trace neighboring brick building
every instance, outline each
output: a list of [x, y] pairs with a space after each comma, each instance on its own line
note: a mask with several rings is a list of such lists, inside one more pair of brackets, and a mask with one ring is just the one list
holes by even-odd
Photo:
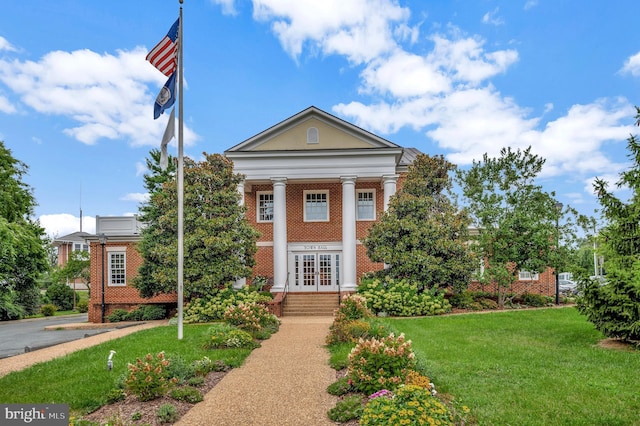
[[[71, 257], [72, 253], [81, 251], [88, 252], [89, 248], [86, 239], [91, 234], [81, 231], [80, 232], [76, 232], [54, 239], [51, 244], [56, 249], [57, 263], [58, 267], [63, 268], [67, 263]], [[85, 282], [80, 278], [76, 278], [75, 280], [69, 281], [65, 283], [76, 290], [85, 290], [88, 288]]]
[[[412, 148], [404, 148], [314, 107], [310, 107], [229, 149], [224, 154], [234, 162], [234, 170], [246, 177], [238, 189], [247, 208], [247, 219], [260, 233], [254, 274], [269, 277], [272, 283], [271, 292], [354, 292], [363, 273], [384, 268], [383, 264], [371, 262], [361, 241], [386, 208], [390, 198], [400, 186], [407, 169], [420, 151]], [[174, 294], [142, 299], [130, 284], [141, 263], [141, 257], [135, 249], [141, 225], [135, 217], [106, 218], [96, 217], [96, 235], [88, 238], [91, 243], [92, 285], [89, 320], [98, 323], [102, 316], [102, 282], [104, 282], [105, 316], [116, 308], [129, 309], [140, 304], [177, 302]], [[101, 259], [107, 259], [103, 280]], [[100, 242], [99, 234], [107, 236], [103, 246]], [[541, 293], [549, 293], [546, 287]]]

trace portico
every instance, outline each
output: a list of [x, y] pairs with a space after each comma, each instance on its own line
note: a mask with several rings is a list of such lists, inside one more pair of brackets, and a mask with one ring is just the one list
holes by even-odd
[[262, 234], [258, 242], [256, 274], [273, 277], [273, 292], [284, 292], [286, 285], [291, 292], [353, 292], [358, 284], [358, 278], [362, 273], [383, 267], [369, 261], [360, 242], [370, 226], [378, 220], [396, 190], [400, 174], [407, 166], [402, 164], [403, 148], [316, 108], [311, 107], [226, 151], [225, 155], [234, 162], [234, 170], [246, 177], [239, 189], [243, 194], [243, 201], [247, 207], [247, 217]]

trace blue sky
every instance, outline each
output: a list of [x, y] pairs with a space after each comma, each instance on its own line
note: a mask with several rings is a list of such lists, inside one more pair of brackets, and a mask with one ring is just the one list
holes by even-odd
[[[494, 156], [503, 147], [528, 148], [547, 159], [540, 183], [562, 202], [590, 215], [598, 205], [590, 187], [595, 175], [615, 182], [619, 172], [629, 166], [626, 154], [626, 138], [635, 131], [633, 116], [640, 84], [640, 42], [637, 36], [637, 6], [635, 1], [485, 0], [426, 1], [422, 0], [184, 0], [185, 154], [199, 159], [203, 152], [218, 153], [313, 105], [406, 147], [415, 147], [431, 155], [442, 154], [463, 168], [486, 152]], [[33, 189], [38, 205], [34, 212], [50, 235], [61, 236], [79, 230], [79, 211], [82, 206], [85, 232], [95, 232], [95, 216], [134, 214], [145, 197], [143, 179], [149, 150], [158, 146], [169, 115], [153, 120], [153, 101], [166, 78], [145, 60], [146, 53], [164, 36], [179, 14], [179, 0], [94, 1], [72, 0], [25, 0], [4, 4], [0, 20], [0, 139], [30, 170], [25, 180]]]

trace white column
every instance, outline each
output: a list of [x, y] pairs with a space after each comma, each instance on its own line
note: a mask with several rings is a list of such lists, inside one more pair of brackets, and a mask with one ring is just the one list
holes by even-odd
[[245, 182], [243, 179], [238, 185], [237, 189], [241, 197], [239, 203], [239, 205], [243, 206], [245, 203]]
[[[240, 196], [239, 204], [240, 206], [244, 206], [245, 200], [244, 192], [245, 185], [245, 181], [243, 180], [238, 184], [237, 189], [241, 197]], [[242, 278], [236, 279], [233, 285], [234, 289], [242, 289], [246, 284], [246, 279], [247, 278], [243, 277]]]
[[277, 292], [284, 291], [287, 278], [287, 229], [286, 206], [286, 183], [287, 179], [283, 177], [271, 178], [273, 185], [274, 211], [273, 214], [273, 255], [274, 277], [272, 291]]
[[396, 185], [399, 175], [386, 175], [382, 176], [384, 192], [384, 211], [387, 211], [389, 205], [389, 201], [391, 197], [396, 193]]
[[341, 290], [348, 291], [353, 291], [357, 288], [356, 271], [356, 203], [355, 188], [356, 176], [341, 176], [342, 186], [342, 241], [343, 274], [341, 286]]

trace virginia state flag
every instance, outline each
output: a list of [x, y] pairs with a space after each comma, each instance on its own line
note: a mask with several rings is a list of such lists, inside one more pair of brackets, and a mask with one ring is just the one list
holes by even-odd
[[175, 99], [175, 87], [176, 73], [173, 73], [169, 78], [165, 84], [161, 89], [155, 101], [154, 108], [154, 119], [157, 119], [164, 111], [164, 110], [169, 108], [174, 105]]
[[178, 40], [179, 18], [172, 26], [167, 34], [148, 54], [146, 58], [150, 63], [165, 75], [169, 76], [175, 72], [177, 63], [177, 46]]

